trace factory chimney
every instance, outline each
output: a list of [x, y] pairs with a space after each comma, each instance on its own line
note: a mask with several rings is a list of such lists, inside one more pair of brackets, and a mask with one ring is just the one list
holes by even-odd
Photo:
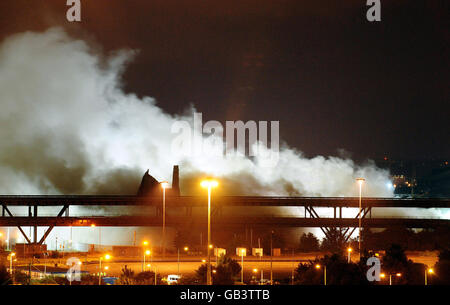
[[173, 168], [172, 185], [172, 194], [175, 196], [180, 196], [179, 179], [179, 167], [178, 165], [174, 165]]

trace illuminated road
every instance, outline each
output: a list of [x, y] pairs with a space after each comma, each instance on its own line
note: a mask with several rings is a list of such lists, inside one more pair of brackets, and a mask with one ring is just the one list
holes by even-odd
[[[274, 257], [273, 264], [273, 275], [274, 279], [281, 279], [289, 278], [299, 263], [313, 260], [317, 257], [323, 257], [323, 253], [313, 253], [309, 254], [305, 253], [294, 257], [286, 256], [278, 257]], [[104, 270], [107, 276], [113, 276], [118, 277], [122, 269], [125, 265], [136, 273], [142, 272], [143, 262], [136, 259], [114, 258], [111, 262], [103, 261], [101, 267], [108, 267], [108, 270]], [[258, 269], [257, 278], [259, 281], [261, 274], [261, 268], [263, 271], [265, 280], [270, 277], [270, 259], [266, 258], [265, 260], [261, 261], [253, 257], [246, 257], [244, 261], [244, 278], [247, 282], [251, 277], [256, 275], [253, 271], [254, 268]], [[154, 271], [156, 267], [156, 272], [164, 277], [170, 274], [178, 274], [178, 264], [175, 258], [170, 258], [173, 260], [164, 262], [158, 261], [150, 262], [149, 259], [146, 263], [152, 266], [145, 269]], [[194, 276], [196, 271], [203, 262], [201, 262], [202, 257], [183, 257], [179, 266], [180, 274], [186, 276]], [[422, 263], [432, 267], [437, 261], [437, 252], [407, 252], [408, 258], [418, 263]], [[98, 260], [93, 257], [87, 258], [80, 255], [78, 256], [83, 263], [81, 269], [93, 274], [98, 272]], [[47, 260], [47, 266], [51, 266], [55, 263], [59, 263], [60, 268], [63, 266], [67, 258], [55, 260]], [[358, 261], [358, 254], [352, 254], [352, 261]], [[212, 258], [212, 265], [215, 266], [215, 258]], [[19, 261], [18, 264], [23, 265], [24, 261]], [[240, 263], [240, 259], [236, 260]], [[40, 264], [44, 263], [41, 260]]]

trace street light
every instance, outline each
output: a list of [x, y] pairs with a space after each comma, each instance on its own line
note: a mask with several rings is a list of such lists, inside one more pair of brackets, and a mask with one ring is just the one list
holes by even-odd
[[151, 255], [151, 251], [150, 250], [146, 250], [145, 252], [144, 250], [143, 261], [143, 271], [145, 271], [146, 256]]
[[109, 260], [111, 259], [111, 255], [107, 254], [103, 257], [100, 257], [99, 262], [99, 285], [101, 285], [102, 268], [101, 263], [102, 265], [102, 261], [103, 259], [105, 260]]
[[11, 254], [10, 252], [10, 272], [11, 276], [13, 274], [12, 265], [12, 260], [15, 255], [16, 255], [13, 251]]
[[273, 285], [273, 238], [274, 232], [272, 229], [271, 233], [270, 244], [270, 285]]
[[[180, 275], [180, 250], [178, 247], [178, 275]], [[186, 253], [189, 249], [186, 245], [183, 249]]]
[[362, 186], [365, 180], [364, 178], [357, 178], [356, 181], [358, 182], [359, 186], [359, 226], [358, 247], [360, 257], [361, 259], [361, 228], [362, 206]]
[[[326, 287], [327, 283], [326, 270], [326, 265], [323, 266], [324, 268], [324, 284]], [[321, 269], [322, 266], [319, 264], [316, 264], [315, 267], [317, 269]]]
[[256, 283], [257, 281], [257, 277], [258, 269], [257, 268], [253, 268], [253, 270], [252, 270], [255, 275], [254, 274], [254, 279]]
[[244, 271], [244, 255], [246, 254], [246, 250], [245, 249], [241, 249], [239, 253], [241, 257], [241, 283], [244, 283], [243, 277]]
[[[389, 285], [392, 285], [392, 275], [394, 275], [398, 277], [401, 277], [402, 275], [401, 273], [398, 273], [394, 274], [389, 274]], [[386, 274], [385, 273], [381, 273], [380, 276], [380, 277], [384, 279], [386, 276]]]
[[207, 285], [212, 285], [211, 272], [211, 261], [210, 254], [211, 236], [211, 228], [210, 224], [211, 212], [211, 189], [218, 186], [218, 182], [215, 180], [210, 179], [206, 179], [201, 182], [201, 186], [204, 188], [207, 188], [208, 192], [208, 239], [207, 254], [208, 258], [207, 271]]
[[425, 269], [425, 285], [428, 285], [428, 277], [427, 279], [428, 275], [426, 274], [428, 274], [432, 275], [434, 272], [435, 271], [431, 268], [427, 268], [429, 269]]
[[162, 237], [163, 243], [162, 241], [163, 258], [165, 258], [165, 234], [166, 236], [165, 227], [165, 213], [166, 215], [165, 208], [165, 194], [166, 188], [170, 187], [169, 186], [169, 183], [165, 181], [164, 181], [159, 184], [161, 185], [163, 192], [163, 228]]
[[352, 248], [349, 247], [347, 250], [348, 254], [348, 263], [352, 262], [351, 261], [351, 256]]

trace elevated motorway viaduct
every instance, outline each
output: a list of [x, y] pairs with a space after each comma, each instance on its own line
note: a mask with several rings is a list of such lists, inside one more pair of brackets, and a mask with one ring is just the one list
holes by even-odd
[[[162, 202], [162, 197], [116, 196], [91, 196], [75, 195], [73, 196], [0, 196], [0, 204], [4, 206], [60, 206], [64, 205], [91, 206], [160, 206]], [[324, 207], [342, 207], [351, 208], [359, 207], [359, 197], [278, 197], [256, 196], [213, 196], [212, 203], [216, 206], [272, 206], [276, 207], [301, 206]], [[363, 207], [394, 207], [417, 208], [450, 208], [450, 198], [419, 198], [409, 199], [387, 198], [363, 198]], [[178, 197], [167, 197], [166, 202], [167, 206], [188, 207], [205, 206], [207, 201], [206, 196], [182, 196]]]
[[[371, 218], [372, 208], [421, 208], [425, 209], [434, 208], [450, 208], [450, 198], [422, 198], [408, 199], [386, 198], [363, 198], [361, 210], [355, 218], [342, 218], [342, 208], [359, 208], [359, 197], [280, 197], [244, 196], [213, 196], [212, 201], [214, 221], [214, 226], [221, 228], [232, 228], [249, 226], [256, 227], [319, 227], [326, 236], [331, 228], [339, 228], [348, 239], [358, 225], [358, 217], [362, 218], [362, 227], [383, 228], [394, 226], [400, 226], [412, 228], [427, 228], [450, 227], [450, 220], [442, 219], [396, 218]], [[0, 226], [17, 226], [26, 240], [32, 243], [20, 226], [34, 226], [33, 243], [42, 243], [55, 226], [89, 226], [93, 224], [97, 226], [162, 226], [160, 212], [162, 205], [162, 197], [114, 196], [0, 196], [0, 204], [2, 208], [2, 214], [0, 218]], [[166, 209], [184, 209], [185, 216], [167, 216], [167, 225], [187, 227], [191, 224], [206, 225], [206, 217], [202, 217], [192, 214], [192, 208], [207, 208], [207, 196], [166, 197]], [[85, 206], [130, 207], [135, 206], [156, 207], [157, 216], [126, 216], [94, 217], [89, 215], [74, 217], [69, 215], [70, 206]], [[304, 207], [304, 217], [300, 217], [232, 216], [223, 216], [221, 212], [222, 208], [232, 208], [235, 207]], [[43, 217], [38, 215], [38, 207], [62, 207], [59, 213], [53, 217]], [[28, 216], [15, 216], [7, 207], [28, 207]], [[334, 217], [320, 217], [314, 208], [334, 208]], [[41, 239], [37, 241], [37, 229], [40, 225], [49, 227]]]
[[[85, 217], [38, 217], [35, 219], [28, 217], [0, 217], [0, 226], [90, 226], [115, 226], [119, 227], [134, 226], [162, 226], [162, 221], [161, 217], [151, 216], [126, 216], [92, 217], [87, 216]], [[214, 228], [241, 228], [247, 226], [258, 227], [358, 227], [358, 218], [314, 218], [292, 217], [242, 217], [218, 216], [213, 219]], [[411, 228], [425, 228], [450, 227], [450, 220], [442, 219], [391, 218], [366, 218], [362, 220], [363, 227], [378, 228], [383, 228], [395, 226], [399, 226]], [[166, 225], [173, 227], [184, 227], [190, 224], [194, 224], [197, 226], [207, 226], [206, 217], [196, 216], [190, 216], [174, 217], [166, 217]]]

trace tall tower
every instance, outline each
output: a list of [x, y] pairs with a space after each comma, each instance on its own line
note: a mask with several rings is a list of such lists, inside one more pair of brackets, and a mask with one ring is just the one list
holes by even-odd
[[175, 196], [180, 196], [179, 178], [179, 167], [178, 165], [174, 165], [173, 168], [172, 186], [172, 194]]

